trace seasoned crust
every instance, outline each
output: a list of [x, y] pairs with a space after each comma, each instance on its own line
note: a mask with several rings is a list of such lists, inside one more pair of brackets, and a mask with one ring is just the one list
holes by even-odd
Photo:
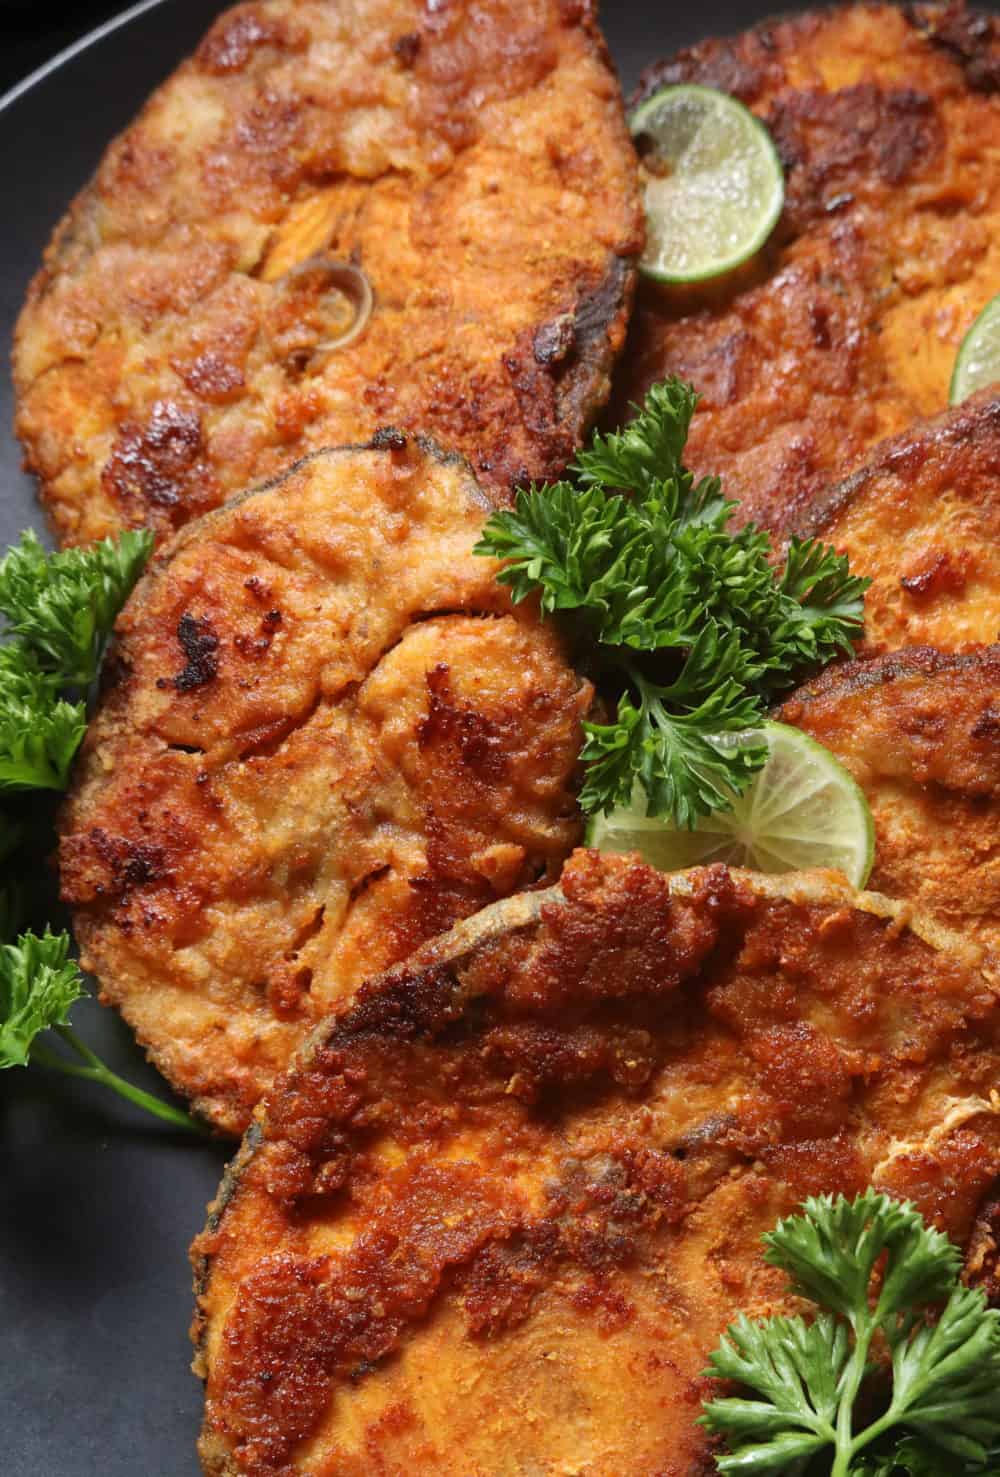
[[496, 564], [471, 552], [491, 503], [460, 460], [396, 431], [373, 446], [316, 452], [285, 475], [191, 524], [154, 561], [119, 620], [101, 695], [61, 817], [59, 858], [63, 898], [71, 905], [83, 960], [167, 1077], [216, 1127], [241, 1133], [257, 1100], [312, 1025], [361, 980], [485, 904], [556, 872], [579, 834], [574, 788], [581, 729], [592, 691], [567, 665], [557, 635], [495, 583]]
[[779, 713], [782, 720], [796, 725], [837, 755], [861, 786], [872, 810], [877, 840], [871, 886], [976, 939], [988, 952], [988, 973], [1000, 981], [1000, 863], [995, 850], [1000, 814], [1000, 645], [967, 654], [951, 656], [930, 648], [912, 648], [871, 660], [836, 665], [792, 696]]
[[984, 1201], [970, 1238], [965, 1265], [965, 1280], [971, 1285], [981, 1289], [993, 1307], [1000, 1308], [1000, 1185], [996, 1185]]
[[608, 421], [620, 420], [652, 383], [673, 372], [693, 381], [703, 397], [687, 448], [696, 471], [723, 475], [728, 494], [743, 501], [741, 516], [772, 526], [785, 521], [789, 500], [809, 497], [857, 466], [872, 445], [945, 406], [956, 351], [975, 315], [1000, 287], [1000, 173], [994, 165], [1000, 26], [994, 16], [950, 5], [859, 4], [814, 11], [764, 24], [738, 37], [702, 43], [647, 72], [636, 102], [666, 83], [693, 81], [732, 91], [765, 120], [775, 139], [788, 178], [786, 212], [768, 249], [734, 277], [696, 292], [665, 289], [644, 280]]
[[877, 448], [867, 462], [851, 476], [814, 495], [795, 494], [776, 521], [778, 533], [819, 537], [849, 555], [852, 570], [874, 580], [865, 600], [865, 639], [869, 650], [897, 649], [907, 645], [932, 645], [950, 652], [1000, 638], [1000, 398], [995, 390], [988, 390], [927, 423], [919, 423]]
[[336, 1472], [344, 1477], [481, 1477], [574, 1470], [582, 1477], [694, 1476], [711, 1470], [711, 1443], [697, 1424], [706, 1352], [738, 1308], [753, 1316], [792, 1306], [781, 1275], [762, 1262], [759, 1234], [811, 1191], [856, 1190], [868, 1182], [914, 1199], [927, 1215], [964, 1244], [1000, 1159], [1000, 1115], [989, 1101], [1000, 1059], [1000, 1012], [973, 945], [880, 896], [855, 893], [832, 873], [766, 878], [719, 867], [666, 877], [629, 858], [576, 852], [554, 890], [497, 903], [360, 992], [353, 1005], [319, 1028], [259, 1115], [195, 1249], [197, 1371], [208, 1380], [202, 1459], [208, 1475]]
[[[609, 374], [623, 342], [642, 230], [634, 152], [623, 121], [619, 90], [589, 0], [456, 0], [445, 7], [411, 0], [260, 0], [223, 13], [193, 56], [155, 93], [133, 125], [116, 141], [56, 232], [18, 324], [14, 354], [18, 431], [53, 525], [65, 542], [82, 542], [136, 523], [165, 533], [316, 447], [365, 440], [381, 422], [429, 432], [469, 457], [483, 483], [505, 497], [516, 480], [561, 472], [609, 392]], [[373, 314], [359, 338], [330, 354], [317, 348], [351, 321], [361, 267], [374, 294]], [[348, 265], [337, 274], [297, 270], [320, 255]]]

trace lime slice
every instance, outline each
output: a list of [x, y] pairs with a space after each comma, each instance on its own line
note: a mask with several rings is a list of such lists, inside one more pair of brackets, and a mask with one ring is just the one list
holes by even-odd
[[724, 274], [757, 253], [771, 234], [780, 216], [784, 201], [784, 176], [771, 135], [746, 107], [723, 92], [697, 85], [679, 85], [662, 89], [637, 109], [631, 120], [631, 132], [643, 147], [643, 171], [648, 242], [640, 266], [648, 275], [665, 282], [694, 282]]
[[960, 347], [950, 386], [950, 403], [956, 405], [981, 389], [1000, 380], [1000, 294], [986, 305], [967, 332]]
[[667, 872], [718, 861], [771, 873], [820, 868], [839, 869], [853, 886], [864, 886], [873, 865], [874, 826], [866, 798], [850, 774], [829, 751], [798, 730], [781, 724], [767, 722], [762, 729], [769, 756], [746, 794], [734, 797], [732, 810], [701, 818], [695, 831], [677, 830], [667, 820], [646, 818], [644, 793], [638, 789], [631, 806], [591, 819], [586, 844], [605, 852], [639, 852], [650, 865]]

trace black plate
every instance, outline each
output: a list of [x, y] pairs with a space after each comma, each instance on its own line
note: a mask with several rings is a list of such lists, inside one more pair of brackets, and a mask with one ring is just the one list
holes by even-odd
[[[0, 1469], [9, 1477], [190, 1477], [199, 1471], [193, 1447], [200, 1414], [200, 1389], [188, 1371], [191, 1298], [186, 1252], [217, 1183], [226, 1151], [164, 1131], [113, 1098], [34, 1070], [6, 1072], [0, 1085], [0, 1409], [4, 1414]], [[49, 234], [74, 192], [85, 183], [110, 138], [128, 123], [151, 89], [192, 49], [221, 5], [198, 0], [152, 0], [104, 27], [0, 100], [0, 193], [5, 215], [0, 237], [0, 342], [9, 345], [18, 308]], [[710, 0], [684, 7], [658, 0], [606, 0], [604, 27], [627, 89], [646, 62], [712, 32], [739, 29], [782, 7], [780, 0]], [[0, 537], [5, 546], [29, 523], [41, 527], [31, 482], [20, 470], [20, 453], [11, 432], [12, 395], [7, 375], [0, 386]], [[116, 1068], [154, 1091], [162, 1087], [116, 1016], [82, 1001], [73, 1020]]]

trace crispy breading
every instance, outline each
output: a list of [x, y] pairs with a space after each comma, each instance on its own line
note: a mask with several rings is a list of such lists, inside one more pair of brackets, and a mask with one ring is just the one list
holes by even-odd
[[865, 603], [865, 644], [870, 651], [893, 650], [909, 645], [932, 645], [948, 652], [1000, 639], [1000, 396], [990, 390], [926, 423], [919, 423], [875, 450], [867, 463], [848, 478], [820, 492], [794, 494], [775, 521], [778, 533], [818, 537], [849, 555], [852, 571], [873, 578]]
[[665, 877], [632, 858], [577, 852], [556, 889], [499, 902], [361, 992], [352, 1008], [322, 1027], [256, 1119], [195, 1247], [197, 1369], [208, 1381], [201, 1455], [208, 1477], [337, 1473], [339, 1477], [558, 1477], [700, 1477], [714, 1470], [709, 1438], [694, 1422], [711, 1383], [702, 1376], [708, 1352], [738, 1309], [753, 1317], [794, 1306], [782, 1274], [764, 1264], [759, 1236], [810, 1192], [878, 1187], [908, 1197], [960, 1243], [968, 1239], [983, 1191], [1000, 1164], [1000, 1103], [990, 1101], [1000, 1067], [1000, 1005], [980, 972], [976, 947], [826, 873], [768, 878], [718, 867]]
[[835, 665], [788, 700], [778, 716], [805, 731], [839, 757], [862, 787], [873, 812], [877, 852], [870, 885], [973, 937], [993, 956], [989, 972], [1000, 981], [1000, 856], [996, 853], [1000, 826], [1000, 645], [963, 655], [947, 655], [925, 646], [871, 660]]
[[981, 1288], [992, 1306], [1000, 1308], [1000, 1185], [996, 1194], [990, 1197], [983, 1206], [970, 1238], [965, 1267], [965, 1279], [969, 1284]]
[[[386, 422], [429, 433], [468, 456], [484, 484], [507, 496], [514, 481], [561, 472], [608, 393], [610, 370], [623, 342], [642, 227], [635, 157], [592, 0], [450, 0], [446, 6], [405, 0], [263, 0], [227, 11], [111, 149], [55, 234], [18, 325], [14, 358], [19, 433], [55, 531], [74, 544], [138, 523], [165, 533], [319, 446], [364, 440]], [[374, 295], [373, 313], [360, 337], [331, 353], [321, 347], [352, 322], [361, 268]], [[341, 263], [339, 270], [296, 271], [318, 257]]]
[[319, 452], [282, 478], [191, 525], [158, 556], [120, 618], [102, 693], [61, 818], [60, 871], [84, 965], [98, 977], [103, 999], [119, 1007], [161, 1071], [219, 1129], [241, 1132], [255, 1103], [312, 1025], [366, 977], [492, 900], [556, 873], [580, 833], [573, 788], [590, 688], [566, 663], [557, 633], [526, 606], [513, 609], [492, 562], [471, 552], [490, 505], [464, 464], [392, 431], [373, 447]]
[[860, 4], [814, 11], [764, 25], [730, 40], [704, 42], [647, 72], [636, 101], [669, 83], [694, 82], [719, 87], [740, 98], [765, 120], [774, 137], [787, 174], [787, 208], [769, 247], [736, 276], [694, 294], [643, 283], [608, 422], [619, 421], [652, 383], [672, 372], [692, 381], [703, 396], [687, 448], [696, 471], [722, 474], [728, 494], [742, 500], [741, 516], [773, 524], [792, 495], [815, 492], [855, 467], [874, 443], [945, 407], [957, 348], [976, 314], [1000, 289], [1000, 24], [996, 17], [955, 4]]

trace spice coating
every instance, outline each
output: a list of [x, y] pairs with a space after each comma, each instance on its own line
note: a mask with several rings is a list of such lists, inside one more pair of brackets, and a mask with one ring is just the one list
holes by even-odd
[[339, 1477], [498, 1477], [499, 1473], [604, 1477], [692, 1477], [712, 1470], [710, 1438], [696, 1425], [706, 1353], [739, 1308], [754, 1316], [793, 1306], [780, 1273], [764, 1265], [759, 1235], [810, 1192], [878, 1187], [913, 1198], [924, 1213], [964, 1244], [1000, 1159], [1000, 1112], [990, 1098], [1000, 1060], [1000, 1008], [972, 946], [874, 895], [856, 894], [830, 873], [768, 879], [719, 867], [666, 877], [629, 858], [576, 852], [556, 889], [499, 902], [361, 992], [352, 1007], [319, 1029], [259, 1115], [195, 1249], [197, 1369], [208, 1381], [201, 1459], [209, 1476], [337, 1473]]
[[874, 449], [868, 461], [852, 475], [818, 493], [792, 497], [776, 520], [778, 533], [818, 537], [849, 556], [852, 572], [872, 578], [865, 600], [865, 644], [869, 651], [895, 650], [908, 645], [932, 645], [947, 652], [996, 641], [1000, 631], [1000, 399], [992, 388], [929, 422], [919, 423]]
[[872, 811], [877, 841], [870, 887], [897, 899], [909, 901], [944, 924], [975, 938], [992, 957], [990, 975], [1000, 980], [1000, 863], [995, 850], [1000, 808], [1000, 646], [960, 655], [945, 654], [928, 647], [912, 648], [871, 660], [837, 664], [788, 700], [779, 714], [835, 753], [862, 787]]
[[191, 525], [157, 558], [120, 618], [98, 712], [90, 726], [61, 820], [60, 872], [83, 959], [170, 1081], [222, 1130], [241, 1132], [258, 1098], [314, 1023], [362, 979], [483, 905], [556, 872], [580, 833], [573, 787], [590, 688], [566, 663], [558, 637], [527, 608], [513, 610], [490, 561], [471, 552], [490, 505], [462, 462], [395, 435], [375, 447], [319, 452], [282, 478]]
[[742, 500], [741, 517], [774, 526], [793, 494], [810, 494], [856, 467], [872, 444], [945, 407], [957, 348], [976, 315], [1000, 288], [1000, 179], [995, 144], [1000, 116], [1000, 27], [996, 18], [955, 4], [859, 4], [808, 13], [766, 24], [733, 39], [706, 41], [647, 72], [636, 102], [668, 84], [694, 82], [730, 91], [763, 118], [773, 136], [787, 174], [787, 208], [769, 247], [739, 273], [693, 295], [644, 281], [608, 423], [620, 421], [653, 383], [672, 372], [693, 382], [703, 397], [687, 448], [695, 471], [722, 475], [729, 495]]
[[[610, 369], [622, 345], [642, 231], [634, 153], [622, 117], [620, 95], [589, 0], [356, 0], [262, 0], [230, 9], [115, 143], [57, 231], [18, 324], [14, 358], [19, 432], [54, 527], [64, 542], [82, 543], [135, 524], [167, 532], [315, 447], [366, 440], [384, 422], [433, 434], [468, 457], [482, 481], [506, 497], [515, 481], [560, 473], [608, 394]], [[374, 296], [370, 315], [353, 341], [328, 349], [366, 314], [364, 282]]]

